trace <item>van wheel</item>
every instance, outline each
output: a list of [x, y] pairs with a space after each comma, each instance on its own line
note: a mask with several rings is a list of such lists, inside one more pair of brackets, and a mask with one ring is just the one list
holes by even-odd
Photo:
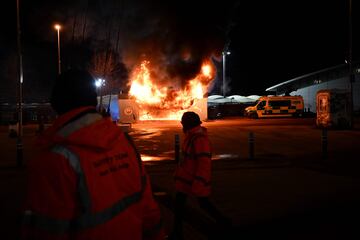
[[337, 124], [338, 128], [343, 129], [348, 129], [350, 126], [349, 121], [348, 121], [344, 118], [339, 118]]
[[250, 118], [257, 119], [258, 118], [258, 114], [255, 112], [253, 113], [251, 113]]

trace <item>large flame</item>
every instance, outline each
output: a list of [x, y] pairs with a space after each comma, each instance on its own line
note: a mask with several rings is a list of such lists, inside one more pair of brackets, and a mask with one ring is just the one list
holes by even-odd
[[150, 72], [150, 61], [143, 61], [134, 71], [130, 83], [131, 87], [130, 88], [129, 95], [138, 103], [140, 110], [139, 116], [140, 120], [156, 120], [160, 119], [165, 120], [177, 120], [181, 118], [182, 114], [190, 108], [198, 99], [202, 99], [207, 92], [209, 84], [213, 79], [215, 75], [214, 67], [210, 61], [203, 62], [200, 73], [193, 79], [189, 80], [184, 88], [176, 90], [168, 86], [159, 86], [156, 79], [152, 79]]

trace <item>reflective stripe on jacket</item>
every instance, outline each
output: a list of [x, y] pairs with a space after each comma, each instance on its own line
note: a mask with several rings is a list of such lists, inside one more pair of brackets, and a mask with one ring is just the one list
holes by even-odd
[[62, 116], [54, 123], [53, 127], [47, 130], [42, 140], [44, 146], [39, 156], [29, 161], [28, 195], [24, 208], [24, 213], [22, 233], [24, 239], [162, 239], [163, 233], [159, 208], [153, 198], [150, 184], [141, 161], [140, 156], [130, 138], [119, 130], [110, 120], [102, 117], [91, 108], [81, 108], [70, 112]]
[[175, 186], [176, 190], [182, 192], [196, 196], [209, 196], [211, 189], [210, 181], [211, 175], [211, 150], [210, 143], [208, 137], [206, 128], [199, 126], [186, 132], [182, 147], [182, 159], [179, 163], [176, 170], [175, 175]]

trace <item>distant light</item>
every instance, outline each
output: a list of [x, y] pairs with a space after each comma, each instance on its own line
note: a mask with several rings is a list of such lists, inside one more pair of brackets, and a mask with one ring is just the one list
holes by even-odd
[[100, 78], [95, 81], [95, 86], [98, 88], [105, 85], [105, 80]]
[[346, 65], [348, 63], [346, 59], [345, 60]]
[[55, 23], [54, 28], [59, 31], [61, 29], [61, 25], [57, 24], [56, 25]]
[[227, 50], [226, 54], [229, 55], [232, 53], [228, 51]]

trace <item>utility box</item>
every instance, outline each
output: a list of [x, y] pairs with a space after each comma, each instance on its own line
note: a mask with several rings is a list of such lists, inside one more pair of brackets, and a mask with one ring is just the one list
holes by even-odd
[[134, 101], [136, 100], [128, 99], [118, 99], [119, 113], [119, 122], [122, 123], [133, 123], [138, 121], [139, 119], [139, 109], [138, 104]]
[[325, 90], [318, 90], [316, 97], [316, 108], [317, 112], [316, 123], [318, 127], [333, 128], [343, 128], [341, 129], [351, 128], [352, 124], [352, 120], [351, 116], [352, 112], [351, 105], [351, 96], [349, 91], [344, 89], [327, 89]]

